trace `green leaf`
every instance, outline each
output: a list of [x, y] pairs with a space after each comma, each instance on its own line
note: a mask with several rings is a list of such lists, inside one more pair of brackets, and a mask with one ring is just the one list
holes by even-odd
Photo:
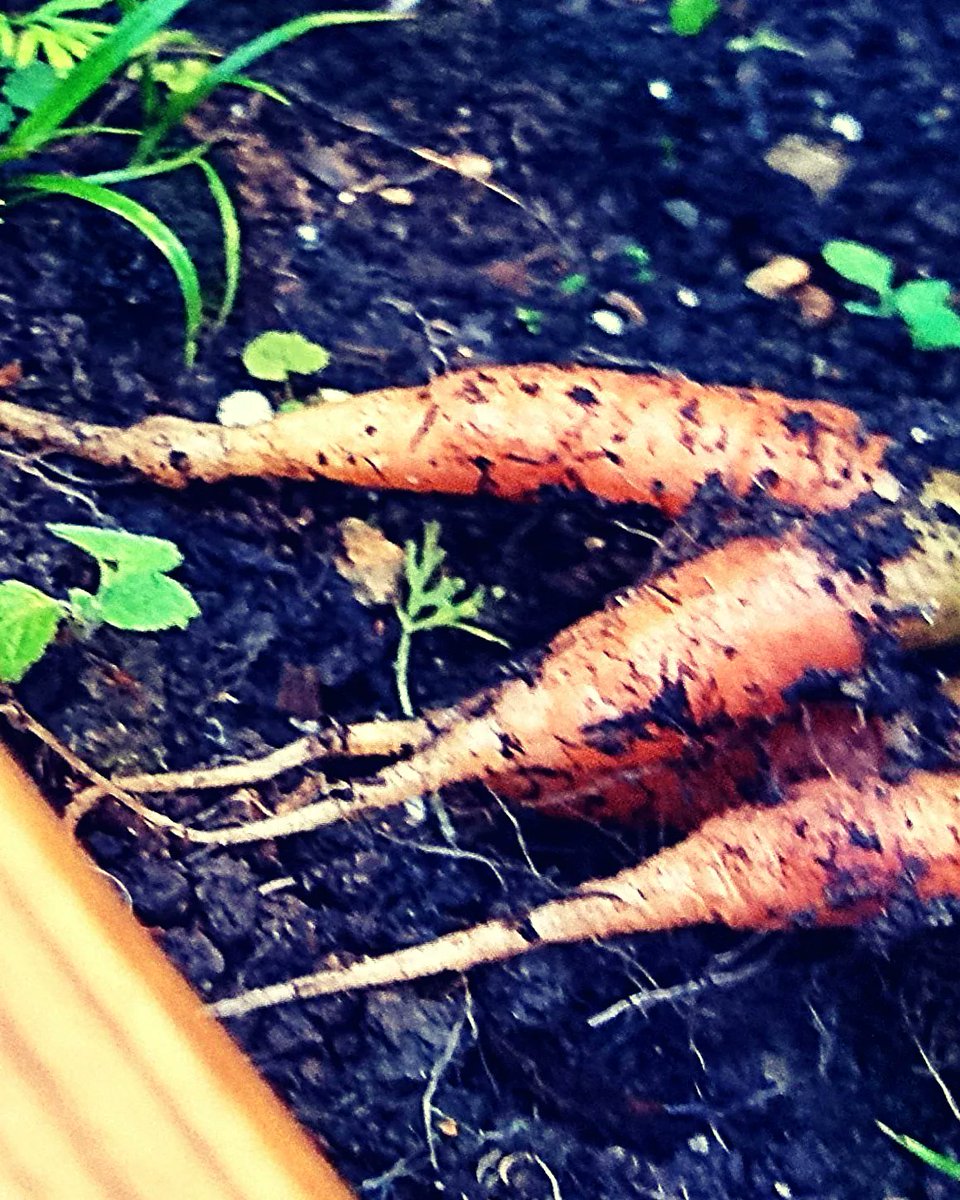
[[670, 24], [674, 32], [682, 36], [692, 36], [700, 33], [719, 11], [717, 0], [671, 0], [669, 11]]
[[0, 102], [0, 134], [3, 134], [13, 124], [14, 118], [14, 111], [7, 103]]
[[[67, 119], [121, 67], [125, 64], [146, 40], [169, 22], [173, 15], [191, 0], [143, 0], [124, 17], [111, 34], [105, 38], [89, 56], [75, 66], [69, 73], [35, 110], [17, 126], [5, 146], [0, 147], [0, 160], [22, 157], [39, 148], [54, 136]], [[29, 35], [29, 28], [20, 40]]]
[[60, 603], [34, 587], [15, 580], [7, 580], [0, 583], [0, 680], [9, 683], [19, 682], [31, 666], [39, 660], [54, 637], [60, 621], [64, 614]]
[[913, 343], [917, 348], [925, 350], [943, 349], [960, 346], [960, 316], [949, 306], [952, 290], [950, 284], [942, 279], [910, 281], [893, 292], [893, 300], [897, 310], [909, 328]]
[[935, 1168], [955, 1180], [960, 1180], [960, 1162], [948, 1156], [932, 1150], [908, 1135], [897, 1134], [882, 1122], [876, 1121], [878, 1127], [891, 1139], [925, 1163]]
[[583, 273], [571, 273], [562, 278], [557, 285], [558, 291], [565, 296], [572, 296], [577, 294], [584, 290], [587, 286], [589, 281], [587, 275]]
[[275, 331], [268, 331], [252, 339], [243, 350], [242, 360], [247, 372], [257, 379], [280, 382], [286, 382], [290, 374], [314, 374], [324, 369], [329, 364], [330, 356], [327, 350], [298, 333]]
[[48, 524], [47, 528], [55, 536], [69, 542], [91, 555], [101, 566], [134, 572], [166, 572], [174, 569], [183, 562], [183, 556], [175, 544], [165, 539], [118, 530], [108, 530], [90, 526], [66, 524]]
[[832, 240], [824, 245], [821, 252], [824, 259], [831, 268], [846, 279], [871, 289], [883, 296], [891, 291], [895, 263], [889, 257], [869, 247], [854, 241]]
[[223, 326], [233, 309], [239, 285], [241, 266], [241, 233], [237, 212], [227, 188], [219, 174], [205, 158], [200, 158], [195, 163], [203, 172], [220, 218], [224, 261], [224, 286], [222, 298], [215, 317], [216, 327]]
[[523, 325], [527, 332], [533, 336], [537, 336], [542, 332], [543, 324], [543, 314], [541, 310], [525, 306], [516, 306], [515, 311], [515, 316], [518, 322]]
[[0, 91], [8, 102], [15, 107], [32, 113], [59, 84], [59, 78], [53, 67], [45, 63], [36, 61], [29, 65], [14, 71], [9, 75]]
[[185, 310], [185, 361], [192, 366], [196, 352], [196, 341], [202, 319], [202, 298], [198, 274], [190, 254], [177, 235], [158, 217], [143, 205], [111, 189], [90, 181], [57, 174], [26, 174], [16, 177], [16, 186], [28, 193], [32, 192], [64, 195], [83, 200], [114, 214], [129, 222], [154, 244], [172, 268], [180, 288]]
[[143, 632], [157, 631], [174, 627], [184, 628], [200, 611], [196, 601], [183, 585], [166, 575], [149, 572], [119, 572], [109, 573], [95, 597], [104, 622], [118, 629]]

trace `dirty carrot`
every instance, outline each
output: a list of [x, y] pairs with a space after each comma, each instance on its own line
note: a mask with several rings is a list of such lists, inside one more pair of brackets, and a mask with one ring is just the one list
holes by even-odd
[[673, 929], [707, 922], [760, 930], [854, 923], [878, 912], [897, 889], [908, 887], [922, 900], [960, 893], [960, 773], [916, 773], [895, 787], [874, 778], [860, 787], [843, 780], [817, 780], [800, 784], [779, 807], [737, 809], [712, 818], [682, 842], [610, 878], [589, 881], [568, 898], [544, 904], [519, 919], [492, 921], [388, 954], [250, 991], [212, 1005], [220, 1017], [239, 1016], [266, 1006], [354, 989], [387, 985], [510, 958], [546, 945]]
[[557, 485], [616, 501], [647, 501], [673, 517], [683, 511], [707, 476], [716, 475], [738, 496], [759, 485], [775, 498], [811, 511], [839, 510], [873, 487], [888, 492], [897, 486], [881, 464], [889, 439], [865, 435], [854, 412], [826, 401], [791, 401], [771, 391], [697, 384], [684, 378], [636, 375], [593, 367], [536, 364], [469, 369], [444, 375], [423, 386], [381, 389], [342, 402], [312, 406], [252, 427], [233, 429], [166, 416], [152, 417], [126, 429], [86, 424], [0, 401], [0, 433], [112, 467], [131, 469], [171, 488], [235, 476], [332, 479], [369, 487], [470, 494], [483, 492], [514, 500], [531, 496], [544, 485]]
[[[878, 622], [881, 594], [874, 580], [856, 581], [825, 553], [793, 533], [782, 539], [740, 538], [620, 595], [557, 635], [536, 670], [479, 696], [438, 720], [440, 731], [409, 757], [355, 787], [345, 799], [329, 798], [300, 809], [228, 829], [180, 831], [190, 839], [226, 845], [303, 832], [462, 781], [481, 781], [507, 797], [530, 798], [586, 775], [673, 758], [714, 718], [741, 722], [785, 712], [784, 691], [810, 670], [857, 671], [864, 657], [865, 631]], [[953, 588], [953, 569], [946, 572]]]

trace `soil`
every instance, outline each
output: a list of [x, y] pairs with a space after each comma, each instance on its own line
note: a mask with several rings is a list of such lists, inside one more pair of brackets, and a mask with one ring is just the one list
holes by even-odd
[[[294, 102], [288, 107], [245, 93], [216, 101], [195, 121], [240, 200], [246, 266], [239, 308], [224, 330], [205, 337], [196, 369], [182, 366], [178, 299], [164, 263], [128, 228], [67, 203], [45, 202], [7, 213], [0, 229], [0, 362], [22, 362], [19, 401], [109, 423], [167, 411], [212, 420], [219, 396], [248, 382], [239, 355], [248, 338], [269, 328], [297, 330], [331, 350], [323, 384], [352, 391], [417, 381], [467, 363], [542, 360], [683, 371], [693, 377], [837, 399], [946, 464], [960, 461], [960, 353], [915, 351], [898, 323], [847, 314], [806, 326], [793, 300], [768, 301], [744, 288], [745, 276], [776, 253], [800, 256], [836, 300], [859, 298], [818, 257], [826, 239], [855, 238], [893, 255], [904, 276], [955, 277], [960, 218], [956, 69], [960, 12], [931, 0], [813, 0], [803, 6], [736, 0], [697, 38], [673, 35], [661, 0], [421, 0], [409, 25], [318, 33], [278, 52], [259, 70]], [[277, 1008], [231, 1024], [241, 1043], [362, 1196], [406, 1200], [436, 1191], [477, 1200], [651, 1197], [697, 1199], [946, 1197], [949, 1183], [883, 1138], [876, 1118], [945, 1151], [960, 1152], [960, 1130], [917, 1046], [951, 1087], [960, 1084], [960, 933], [950, 904], [919, 912], [904, 902], [865, 931], [754, 937], [707, 929], [547, 951], [455, 978]], [[382, 495], [335, 485], [229, 484], [172, 494], [62, 459], [39, 461], [6, 449], [0, 462], [0, 571], [56, 593], [91, 581], [87, 559], [47, 533], [47, 521], [95, 522], [174, 539], [186, 555], [178, 577], [194, 591], [203, 612], [184, 632], [63, 638], [15, 691], [26, 708], [91, 764], [109, 773], [233, 762], [289, 742], [312, 723], [398, 713], [392, 670], [397, 632], [390, 608], [364, 608], [335, 567], [338, 522], [361, 516], [400, 542], [438, 519], [452, 569], [471, 584], [504, 589], [483, 616], [511, 650], [446, 631], [416, 640], [411, 683], [417, 706], [449, 702], [510, 674], [555, 631], [642, 573], [662, 524], [654, 514], [550, 492], [523, 509], [490, 500]], [[527, 905], [648, 854], [660, 835], [550, 819], [461, 792], [350, 826], [238, 852], [182, 847], [104, 803], [81, 823], [82, 840], [203, 996], [213, 998], [311, 969], [328, 952], [379, 952]], [[933, 691], [942, 658], [898, 661], [863, 698], [889, 718], [907, 709], [930, 737], [920, 754], [935, 763], [944, 749]], [[216, 285], [218, 238], [200, 183], [177, 174], [135, 190], [176, 224]], [[846, 172], [824, 195], [765, 164], [769, 150], [791, 133], [830, 148]], [[228, 45], [263, 28], [263, 5], [196, 6], [196, 28]], [[249, 795], [209, 794], [168, 798], [170, 815], [212, 822], [251, 814]], [[56, 756], [22, 736], [15, 740], [58, 805], [72, 786]], [[423, 158], [416, 149], [486, 159], [497, 188]], [[728, 40], [769, 26], [803, 52], [730, 50]], [[598, 1022], [589, 1019], [642, 990], [648, 998]], [[298, 781], [294, 773], [262, 788], [267, 805]], [[271, 22], [306, 10], [274, 0]]]

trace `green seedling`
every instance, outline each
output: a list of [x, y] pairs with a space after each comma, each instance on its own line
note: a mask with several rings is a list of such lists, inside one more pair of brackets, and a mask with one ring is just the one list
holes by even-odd
[[587, 288], [589, 282], [587, 274], [577, 272], [569, 274], [560, 279], [557, 285], [557, 289], [563, 296], [574, 296], [582, 292]]
[[670, 26], [676, 34], [683, 36], [693, 36], [699, 34], [715, 17], [719, 11], [717, 0], [671, 0], [669, 11]]
[[649, 251], [639, 243], [629, 242], [622, 249], [622, 253], [635, 265], [634, 277], [637, 283], [649, 283], [656, 277], [651, 265], [651, 256]]
[[526, 330], [531, 336], [537, 336], [542, 332], [544, 315], [542, 311], [535, 308], [523, 306], [517, 306], [514, 311], [515, 318]]
[[748, 36], [738, 36], [727, 41], [726, 48], [732, 52], [744, 54], [759, 50], [790, 54], [800, 57], [806, 57], [806, 51], [799, 45], [783, 37], [768, 27], [761, 26], [756, 29], [754, 33]]
[[296, 332], [267, 331], [253, 338], [245, 347], [242, 356], [244, 367], [251, 376], [260, 380], [287, 383], [291, 374], [311, 375], [320, 372], [329, 364], [330, 354], [325, 348]]
[[0, 581], [0, 682], [17, 683], [43, 655], [64, 620], [88, 629], [103, 623], [122, 630], [148, 632], [186, 626], [200, 611], [190, 592], [167, 574], [182, 563], [183, 556], [174, 544], [164, 539], [84, 526], [59, 524], [47, 526], [50, 532], [85, 551], [97, 561], [100, 571], [99, 585], [95, 594], [79, 588], [69, 589], [67, 601], [58, 600], [32, 586], [16, 580]]
[[[46, 197], [70, 198], [94, 205], [128, 222], [155, 245], [173, 271], [184, 303], [185, 359], [189, 365], [195, 356], [204, 307], [198, 271], [189, 251], [174, 230], [146, 206], [120, 193], [122, 184], [193, 166], [202, 172], [220, 221], [224, 262], [223, 294], [213, 307], [215, 323], [225, 320], [234, 303], [240, 271], [240, 231], [235, 209], [226, 186], [206, 156], [206, 146], [165, 156], [165, 147], [184, 117], [219, 87], [226, 85], [254, 88], [285, 102], [283, 95], [244, 74], [249, 67], [267, 53], [314, 30], [342, 25], [410, 19], [410, 14], [351, 11], [309, 14], [283, 23], [219, 58], [190, 33], [170, 28], [171, 21], [191, 0], [118, 0], [120, 20], [94, 20], [73, 14], [110, 9], [109, 0], [50, 0], [27, 13], [0, 16], [0, 204], [11, 206]], [[93, 136], [130, 139], [134, 150], [126, 168], [81, 175], [24, 170], [18, 165], [64, 140]], [[126, 127], [71, 123], [77, 111], [123, 72], [139, 79], [140, 119]], [[4, 179], [3, 165], [18, 164]], [[186, 49], [191, 58], [176, 59]]]
[[468, 594], [464, 580], [443, 574], [442, 568], [447, 554], [439, 545], [440, 525], [435, 520], [425, 523], [422, 545], [418, 547], [414, 541], [406, 541], [404, 565], [405, 599], [394, 607], [400, 624], [400, 636], [394, 666], [394, 670], [401, 711], [407, 717], [414, 717], [414, 711], [409, 692], [409, 663], [412, 638], [416, 633], [443, 628], [458, 630], [499, 645], [508, 646], [503, 639], [471, 623], [482, 611], [486, 598], [486, 588], [478, 587]]
[[902, 1147], [928, 1165], [938, 1170], [952, 1179], [960, 1181], [960, 1163], [951, 1157], [932, 1150], [910, 1136], [896, 1133], [882, 1122], [876, 1121], [881, 1131]]
[[922, 351], [960, 347], [960, 316], [951, 306], [951, 285], [943, 279], [921, 279], [894, 286], [895, 265], [892, 259], [868, 246], [853, 241], [835, 240], [824, 244], [821, 253], [829, 266], [843, 277], [875, 293], [876, 301], [871, 304], [853, 301], [844, 304], [848, 311], [855, 314], [885, 318], [899, 316], [907, 327], [914, 346]]

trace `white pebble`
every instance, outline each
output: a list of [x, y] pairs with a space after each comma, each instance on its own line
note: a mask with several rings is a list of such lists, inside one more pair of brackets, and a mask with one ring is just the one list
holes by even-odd
[[930, 440], [930, 436], [926, 430], [919, 426], [916, 426], [910, 429], [910, 436], [913, 441], [921, 445], [926, 443]]
[[348, 190], [338, 192], [337, 199], [342, 205], [351, 205], [356, 202], [357, 198], [356, 194]]
[[656, 79], [648, 82], [648, 91], [653, 98], [663, 101], [670, 99], [673, 94], [672, 86], [666, 80], [660, 79]]
[[859, 121], [851, 115], [846, 113], [837, 113], [830, 121], [830, 130], [850, 142], [859, 142], [863, 136], [863, 127]]
[[296, 229], [296, 233], [300, 240], [307, 244], [313, 245], [318, 241], [319, 235], [319, 230], [315, 225], [309, 224], [301, 224]]
[[622, 336], [625, 326], [624, 319], [617, 313], [607, 309], [602, 309], [592, 312], [591, 319], [597, 327], [610, 336]]
[[700, 299], [697, 293], [691, 289], [686, 287], [679, 287], [676, 292], [676, 297], [679, 303], [685, 307], [690, 308], [697, 308], [700, 304]]
[[245, 427], [272, 420], [275, 414], [268, 397], [261, 392], [252, 390], [236, 390], [220, 399], [217, 408], [217, 420], [223, 427]]

